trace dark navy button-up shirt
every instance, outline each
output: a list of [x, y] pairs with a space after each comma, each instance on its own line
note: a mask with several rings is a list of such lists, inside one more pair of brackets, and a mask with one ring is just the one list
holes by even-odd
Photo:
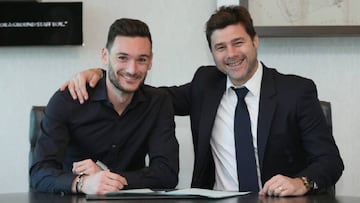
[[[79, 104], [78, 100], [73, 100], [68, 91], [57, 91], [50, 100], [45, 110], [45, 114], [41, 124], [41, 133], [35, 148], [34, 161], [30, 170], [30, 177], [31, 187], [39, 191], [59, 193], [63, 192], [67, 193], [71, 192], [71, 184], [76, 176], [72, 172], [72, 163], [86, 159], [91, 159], [95, 162], [100, 159], [111, 171], [119, 174], [127, 179], [128, 183], [127, 188], [172, 188], [176, 186], [178, 180], [179, 162], [179, 149], [175, 134], [174, 112], [171, 99], [165, 91], [144, 84], [135, 93], [131, 102], [120, 116], [109, 101], [107, 95], [105, 76], [95, 88], [88, 88], [90, 99], [83, 104]], [[145, 155], [149, 155], [149, 166], [145, 164]]]

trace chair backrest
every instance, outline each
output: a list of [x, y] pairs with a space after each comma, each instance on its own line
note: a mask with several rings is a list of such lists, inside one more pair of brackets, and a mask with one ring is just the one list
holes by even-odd
[[34, 150], [37, 143], [37, 140], [39, 136], [40, 132], [40, 123], [42, 118], [43, 118], [45, 106], [34, 106], [31, 108], [30, 115], [30, 125], [29, 130], [30, 128], [29, 135], [30, 146], [29, 159], [29, 170], [31, 166], [32, 165], [33, 157]]
[[330, 130], [332, 134], [332, 120], [331, 107], [331, 103], [326, 101], [320, 101], [320, 104], [322, 109], [328, 125], [330, 129]]
[[[332, 135], [333, 132], [332, 121], [331, 107], [331, 103], [327, 101], [320, 101], [320, 104], [324, 114], [326, 120], [328, 125]], [[332, 185], [334, 186], [328, 188], [324, 191], [325, 193], [335, 195], [335, 185]]]

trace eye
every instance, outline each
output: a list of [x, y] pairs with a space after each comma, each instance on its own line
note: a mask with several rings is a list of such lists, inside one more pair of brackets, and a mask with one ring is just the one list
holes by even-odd
[[118, 56], [118, 58], [121, 62], [125, 62], [128, 61], [128, 57], [126, 56]]
[[240, 46], [245, 42], [241, 41], [236, 41], [232, 44], [235, 46]]
[[149, 58], [147, 57], [139, 57], [137, 60], [138, 63], [143, 64], [147, 64], [149, 62]]
[[215, 49], [216, 51], [220, 52], [225, 50], [225, 46], [216, 46]]

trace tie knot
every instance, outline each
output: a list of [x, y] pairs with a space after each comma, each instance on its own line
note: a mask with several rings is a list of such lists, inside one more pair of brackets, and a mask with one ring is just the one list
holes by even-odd
[[237, 88], [232, 87], [232, 88], [235, 92], [239, 100], [241, 99], [245, 99], [244, 98], [247, 94], [249, 90], [245, 87]]

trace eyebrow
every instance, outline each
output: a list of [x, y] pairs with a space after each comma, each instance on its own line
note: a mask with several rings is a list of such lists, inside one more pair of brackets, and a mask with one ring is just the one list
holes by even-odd
[[[245, 38], [241, 37], [237, 37], [239, 38], [235, 38], [230, 41], [232, 43], [238, 41], [245, 41]], [[215, 47], [226, 44], [225, 42], [220, 42], [216, 44], [213, 46]]]
[[[120, 52], [115, 54], [117, 56], [121, 55], [126, 56], [132, 56], [124, 52]], [[151, 56], [152, 55], [142, 54], [138, 56], [135, 57], [145, 57], [150, 58]]]

